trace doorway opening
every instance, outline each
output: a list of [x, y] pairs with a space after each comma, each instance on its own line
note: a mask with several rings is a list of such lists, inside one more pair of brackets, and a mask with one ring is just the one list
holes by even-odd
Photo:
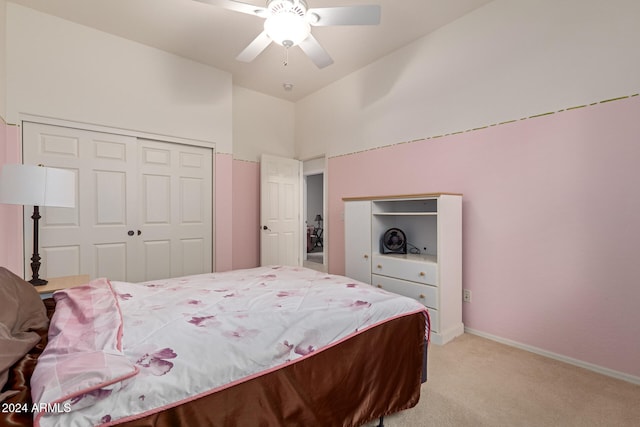
[[323, 184], [324, 174], [320, 174], [310, 175], [306, 176], [307, 210], [306, 208], [306, 243], [307, 261], [320, 264], [324, 264], [324, 257], [323, 196]]
[[304, 180], [303, 184], [304, 216], [304, 226], [303, 235], [306, 236], [304, 248], [304, 267], [326, 272], [327, 270], [327, 247], [326, 243], [327, 233], [326, 234], [327, 225], [325, 219], [326, 214], [325, 209], [325, 170], [324, 172], [325, 160], [324, 158], [314, 159], [303, 162]]

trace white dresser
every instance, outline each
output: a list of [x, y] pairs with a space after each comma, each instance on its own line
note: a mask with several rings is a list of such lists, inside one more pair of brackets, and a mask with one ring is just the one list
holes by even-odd
[[[384, 197], [345, 198], [345, 275], [386, 290], [416, 299], [428, 308], [431, 320], [432, 342], [442, 345], [463, 333], [462, 310], [462, 196], [458, 194], [435, 193], [431, 194]], [[383, 253], [391, 251], [381, 245], [381, 239], [385, 232], [393, 228], [400, 229], [406, 237], [407, 253]]]

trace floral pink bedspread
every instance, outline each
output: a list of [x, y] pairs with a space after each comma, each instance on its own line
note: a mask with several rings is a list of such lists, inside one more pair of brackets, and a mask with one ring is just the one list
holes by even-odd
[[57, 307], [50, 329], [49, 344], [40, 358], [32, 379], [32, 398], [44, 409], [34, 415], [35, 426], [111, 425], [141, 417], [223, 389], [311, 356], [364, 330], [392, 319], [427, 310], [417, 302], [344, 277], [293, 267], [262, 267], [254, 269], [208, 274], [136, 284], [99, 279], [85, 286], [55, 293]]

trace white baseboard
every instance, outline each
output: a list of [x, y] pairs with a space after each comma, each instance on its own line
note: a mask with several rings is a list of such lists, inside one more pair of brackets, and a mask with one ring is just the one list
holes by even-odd
[[490, 334], [473, 329], [465, 327], [465, 332], [485, 338], [510, 346], [524, 350], [573, 365], [608, 376], [626, 381], [631, 383], [640, 385], [640, 377], [635, 376], [590, 363], [548, 351]]
[[431, 341], [435, 344], [439, 345], [443, 345], [457, 337], [461, 335], [465, 332], [464, 326], [461, 322], [459, 324], [445, 331], [441, 331], [438, 333], [432, 333], [431, 337]]

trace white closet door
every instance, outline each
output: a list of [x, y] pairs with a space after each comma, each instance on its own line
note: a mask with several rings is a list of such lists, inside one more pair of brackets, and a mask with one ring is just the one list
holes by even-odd
[[[76, 208], [44, 208], [40, 225], [40, 252], [42, 257], [41, 278], [81, 274], [118, 280], [135, 282], [211, 271], [212, 247], [212, 168], [212, 149], [149, 141], [140, 141], [134, 137], [26, 122], [23, 129], [24, 162], [74, 170], [77, 178]], [[25, 210], [25, 264], [28, 275], [32, 244], [31, 207]], [[189, 174], [184, 171], [199, 171]]]
[[139, 146], [139, 222], [140, 252], [145, 269], [138, 281], [210, 272], [212, 264], [212, 149], [146, 140], [141, 140]]
[[[73, 170], [76, 175], [76, 208], [43, 208], [39, 237], [42, 260], [41, 274], [42, 278], [82, 274], [88, 274], [92, 277], [108, 277], [113, 280], [125, 280], [137, 267], [135, 240], [127, 234], [132, 224], [136, 223], [135, 210], [128, 209], [136, 202], [136, 139], [132, 137], [87, 131], [63, 127], [31, 123], [25, 123], [23, 129], [24, 162]], [[25, 264], [28, 272], [28, 259], [32, 251], [32, 226], [29, 218], [31, 207], [25, 210]]]

